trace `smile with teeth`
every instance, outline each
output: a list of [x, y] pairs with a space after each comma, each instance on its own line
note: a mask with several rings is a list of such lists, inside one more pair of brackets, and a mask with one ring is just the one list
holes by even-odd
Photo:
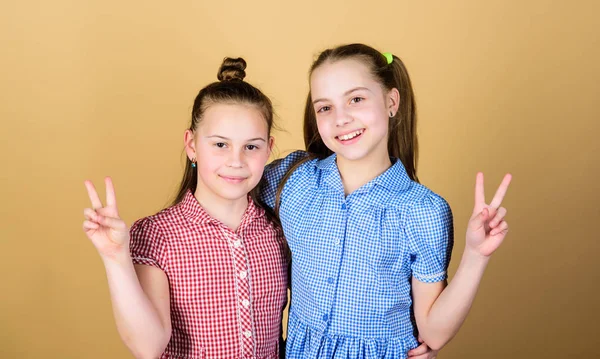
[[340, 140], [344, 141], [349, 140], [360, 135], [364, 132], [364, 129], [361, 129], [344, 135], [338, 136], [336, 137]]

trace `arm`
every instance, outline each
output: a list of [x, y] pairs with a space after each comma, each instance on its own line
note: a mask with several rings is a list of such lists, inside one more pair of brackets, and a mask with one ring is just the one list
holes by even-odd
[[133, 265], [130, 257], [128, 262], [123, 263], [105, 262], [106, 270], [115, 320], [122, 340], [136, 358], [157, 358], [162, 354], [170, 339], [171, 333], [169, 287], [167, 277], [163, 271], [155, 267], [144, 265]]
[[307, 158], [307, 153], [303, 151], [296, 151], [283, 158], [277, 159], [265, 166], [261, 181], [258, 186], [258, 198], [259, 202], [272, 210], [275, 208], [278, 188], [280, 184], [285, 177], [289, 170], [301, 161]]
[[104, 208], [91, 182], [85, 182], [93, 208], [84, 210], [85, 217], [84, 230], [98, 251], [105, 265], [113, 309], [118, 330], [122, 339], [136, 358], [156, 358], [163, 352], [168, 343], [171, 333], [169, 291], [168, 281], [164, 272], [158, 268], [142, 265], [133, 265], [129, 250], [129, 233], [126, 225], [119, 217], [113, 188], [111, 180], [107, 177], [106, 181], [107, 195], [107, 204]]
[[415, 317], [420, 335], [431, 348], [439, 350], [454, 337], [463, 323], [472, 305], [487, 263], [487, 259], [481, 259], [464, 253], [459, 267], [450, 285], [446, 286], [446, 281], [431, 283], [423, 283], [413, 277], [412, 282], [412, 289]]
[[412, 282], [413, 300], [415, 317], [420, 334], [426, 343], [433, 349], [439, 349], [449, 342], [456, 334], [466, 318], [470, 310], [491, 255], [501, 244], [508, 230], [508, 226], [504, 219], [507, 211], [500, 206], [511, 179], [509, 174], [505, 177], [494, 198], [490, 205], [485, 205], [483, 191], [483, 174], [478, 174], [476, 183], [475, 208], [468, 225], [466, 245], [459, 267], [451, 283], [447, 287], [445, 280], [434, 283], [424, 283], [413, 277]]

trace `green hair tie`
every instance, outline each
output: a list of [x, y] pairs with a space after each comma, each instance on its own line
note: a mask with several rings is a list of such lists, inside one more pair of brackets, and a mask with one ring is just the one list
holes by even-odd
[[382, 55], [386, 58], [387, 62], [388, 65], [392, 63], [393, 61], [393, 55], [391, 53], [387, 52]]

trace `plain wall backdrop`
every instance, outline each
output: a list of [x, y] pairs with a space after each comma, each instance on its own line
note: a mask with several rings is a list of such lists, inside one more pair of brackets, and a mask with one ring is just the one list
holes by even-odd
[[174, 195], [183, 167], [183, 133], [188, 123], [192, 102], [199, 89], [215, 79], [222, 58], [242, 56], [248, 61], [247, 79], [273, 98], [282, 132], [276, 132], [277, 157], [302, 147], [302, 110], [308, 88], [307, 71], [316, 54], [327, 47], [359, 41], [403, 58], [411, 75], [418, 103], [420, 147], [419, 176], [423, 183], [447, 199], [455, 215], [456, 241], [450, 273], [455, 273], [464, 245], [465, 228], [472, 209], [475, 173], [483, 170], [490, 199], [505, 172], [515, 175], [505, 201], [511, 233], [490, 263], [472, 311], [457, 337], [441, 353], [439, 358], [555, 358], [598, 357], [598, 281], [600, 161], [598, 157], [600, 126], [600, 30], [598, 1], [341, 1], [121, 1], [23, 0], [0, 4], [0, 154], [1, 158], [0, 255], [0, 358], [130, 358], [115, 329], [103, 266], [96, 251], [81, 229], [83, 208], [89, 205], [83, 181], [91, 178], [103, 192], [102, 177], [113, 176], [121, 214], [128, 223], [160, 210]]

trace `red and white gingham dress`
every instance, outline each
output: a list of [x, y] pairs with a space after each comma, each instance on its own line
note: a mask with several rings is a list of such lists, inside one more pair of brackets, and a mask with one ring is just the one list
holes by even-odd
[[189, 190], [183, 201], [152, 216], [138, 220], [132, 227], [130, 249], [134, 263], [154, 266], [163, 270], [167, 275], [170, 287], [172, 336], [161, 358], [193, 359], [200, 358], [278, 358], [282, 313], [287, 301], [288, 253], [282, 231], [268, 220], [263, 209], [259, 208], [249, 198], [249, 205], [236, 232], [232, 231], [219, 221], [209, 216]]

